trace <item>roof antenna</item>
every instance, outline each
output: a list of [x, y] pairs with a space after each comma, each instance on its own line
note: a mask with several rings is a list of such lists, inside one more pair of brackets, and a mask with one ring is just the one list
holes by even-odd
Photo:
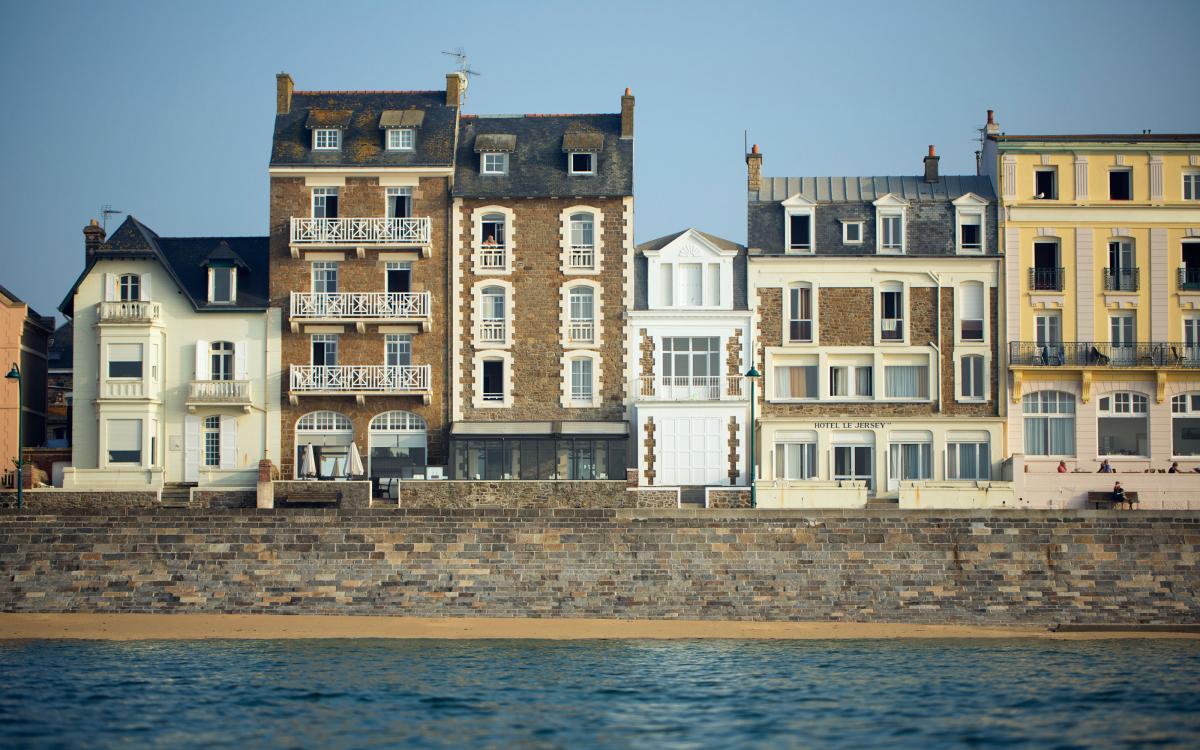
[[743, 138], [744, 142], [743, 147], [743, 154], [748, 153], [748, 129], [744, 129], [743, 134]]
[[457, 61], [459, 65], [459, 71], [469, 76], [477, 76], [482, 74], [470, 68], [468, 61], [467, 55], [462, 47], [458, 47], [453, 51], [443, 51], [442, 54], [454, 57]]
[[123, 211], [113, 209], [111, 204], [102, 204], [101, 212], [102, 218], [102, 227], [107, 236], [107, 220], [110, 215], [115, 216], [124, 213]]

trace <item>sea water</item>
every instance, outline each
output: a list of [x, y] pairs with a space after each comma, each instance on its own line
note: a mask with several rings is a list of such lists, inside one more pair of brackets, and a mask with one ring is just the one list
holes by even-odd
[[1019, 640], [705, 641], [404, 641], [368, 640], [71, 642], [33, 641], [0, 643], [0, 747], [176, 748], [551, 748], [1024, 747], [1053, 748], [1200, 747], [1200, 642], [1185, 640], [1054, 641]]

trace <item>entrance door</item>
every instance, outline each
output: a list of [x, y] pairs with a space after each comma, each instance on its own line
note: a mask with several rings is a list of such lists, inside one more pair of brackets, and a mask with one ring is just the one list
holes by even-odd
[[848, 480], [865, 481], [869, 491], [874, 490], [873, 473], [873, 447], [860, 445], [833, 445], [834, 459], [834, 480]]
[[723, 423], [720, 417], [666, 417], [656, 421], [661, 431], [656, 442], [659, 456], [657, 468], [660, 484], [667, 486], [713, 485], [728, 483], [728, 460], [721, 446], [727, 443], [727, 435], [723, 441]]

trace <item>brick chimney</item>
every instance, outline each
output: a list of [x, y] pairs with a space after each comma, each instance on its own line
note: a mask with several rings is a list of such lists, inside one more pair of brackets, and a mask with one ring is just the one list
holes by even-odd
[[105, 233], [96, 219], [92, 219], [88, 225], [84, 227], [83, 232], [85, 239], [85, 261], [90, 262], [94, 257], [105, 239]]
[[465, 102], [465, 98], [468, 85], [468, 78], [466, 73], [461, 71], [455, 71], [446, 75], [446, 106], [462, 107]]
[[935, 183], [939, 181], [938, 164], [940, 157], [936, 156], [934, 144], [928, 145], [928, 154], [924, 159], [924, 167], [925, 171], [924, 180], [928, 183]]
[[630, 88], [627, 87], [621, 99], [621, 138], [633, 138], [634, 134], [634, 114], [635, 98], [631, 93]]
[[750, 152], [745, 157], [748, 169], [748, 191], [757, 191], [761, 189], [761, 179], [762, 155], [759, 150], [759, 146], [754, 144]]
[[988, 108], [987, 113], [987, 119], [985, 127], [985, 135], [995, 135], [999, 134], [1000, 130], [998, 123], [996, 123], [994, 115], [994, 110]]
[[293, 78], [287, 72], [282, 72], [277, 75], [277, 114], [281, 115], [290, 113], [294, 86]]

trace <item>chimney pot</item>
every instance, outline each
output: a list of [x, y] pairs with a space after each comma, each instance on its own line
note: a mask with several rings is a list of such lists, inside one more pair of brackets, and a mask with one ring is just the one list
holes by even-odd
[[277, 114], [281, 115], [290, 113], [294, 88], [294, 83], [292, 77], [287, 72], [282, 72], [277, 75]]
[[631, 95], [631, 91], [630, 87], [626, 87], [624, 93], [625, 96], [629, 96]]
[[1000, 131], [999, 127], [995, 120], [994, 110], [988, 108], [987, 113], [987, 121], [984, 130], [984, 135], [994, 135], [999, 133]]
[[932, 143], [928, 147], [928, 156], [936, 156], [935, 147]]
[[994, 124], [994, 110], [988, 108], [987, 113], [987, 124]]
[[630, 89], [627, 87], [624, 94], [621, 99], [621, 107], [620, 122], [621, 132], [620, 136], [622, 139], [633, 138], [634, 134], [634, 115], [635, 97], [630, 93]]
[[759, 148], [758, 144], [753, 144], [751, 153], [754, 154], [758, 154], [759, 152]]

